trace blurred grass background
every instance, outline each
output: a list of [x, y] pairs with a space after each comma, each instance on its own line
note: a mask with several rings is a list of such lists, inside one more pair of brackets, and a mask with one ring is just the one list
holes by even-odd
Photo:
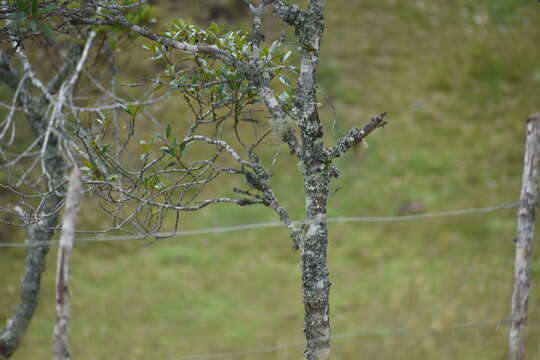
[[[535, 1], [513, 0], [398, 1], [394, 0], [331, 1], [327, 4], [326, 29], [319, 74], [322, 92], [332, 103], [342, 130], [363, 123], [376, 113], [388, 110], [390, 125], [369, 138], [369, 149], [357, 159], [352, 153], [339, 160], [342, 175], [333, 185], [341, 187], [330, 200], [329, 216], [396, 215], [406, 204], [417, 203], [426, 211], [475, 207], [515, 201], [519, 193], [526, 116], [540, 109], [540, 6]], [[73, 356], [78, 359], [178, 359], [191, 354], [238, 350], [302, 342], [302, 307], [298, 258], [284, 229], [272, 228], [217, 235], [195, 236], [166, 240], [144, 247], [138, 242], [77, 244], [73, 259], [72, 322], [70, 336]], [[330, 225], [329, 266], [332, 280], [331, 299], [332, 328], [335, 334], [367, 329], [431, 326], [441, 328], [453, 323], [509, 317], [515, 229], [515, 210], [494, 213], [408, 222]], [[505, 359], [507, 326], [491, 326], [351, 337], [334, 340], [332, 359]], [[38, 310], [15, 360], [50, 358], [52, 346], [55, 247], [51, 249]], [[249, 20], [234, 1], [200, 1], [156, 2], [157, 29], [162, 27], [161, 20], [177, 16], [193, 18], [197, 24], [215, 20], [231, 28], [240, 26], [248, 30]], [[277, 220], [269, 209], [223, 206], [184, 216], [182, 228], [191, 229]], [[16, 301], [24, 257], [23, 249], [0, 249], [0, 321], [5, 322]], [[297, 219], [303, 211], [302, 182], [295, 164], [282, 148], [274, 179], [278, 195]], [[539, 260], [534, 256], [528, 358], [540, 360], [540, 294], [538, 290]], [[151, 67], [147, 54], [138, 48], [126, 56], [135, 58], [125, 70], [125, 79], [136, 81], [138, 75]], [[235, 357], [266, 360], [298, 360], [303, 350], [301, 346], [270, 353]], [[99, 226], [104, 219], [91, 206], [83, 207], [81, 227]], [[159, 118], [182, 127], [180, 105], [160, 109]], [[20, 241], [25, 233], [2, 225], [0, 241]], [[330, 105], [323, 105], [323, 120], [329, 125], [333, 117]], [[269, 20], [270, 34], [277, 34], [278, 24]], [[231, 191], [228, 182], [220, 190]]]

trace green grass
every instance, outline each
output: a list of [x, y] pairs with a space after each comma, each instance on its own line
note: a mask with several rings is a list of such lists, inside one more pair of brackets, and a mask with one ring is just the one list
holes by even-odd
[[[422, 202], [427, 211], [473, 207], [515, 201], [519, 193], [525, 118], [540, 108], [540, 49], [539, 4], [531, 1], [364, 1], [328, 1], [326, 33], [320, 68], [321, 88], [335, 107], [342, 130], [365, 122], [376, 112], [389, 111], [389, 125], [368, 139], [369, 149], [358, 158], [350, 154], [339, 160], [342, 176], [332, 185], [343, 187], [332, 197], [328, 216], [395, 215], [402, 204], [412, 201]], [[302, 308], [298, 259], [283, 229], [272, 228], [232, 233], [169, 239], [142, 248], [141, 242], [78, 245], [73, 258], [73, 319], [70, 336], [74, 359], [175, 359], [189, 354], [230, 351], [302, 341]], [[432, 326], [438, 331], [345, 337], [334, 340], [332, 359], [505, 359], [507, 326], [488, 326], [442, 330], [447, 324], [508, 317], [513, 266], [514, 210], [496, 213], [398, 223], [330, 224], [331, 317], [334, 334], [373, 329]], [[15, 360], [50, 358], [53, 318], [53, 272], [55, 259], [53, 247], [44, 283], [40, 307]], [[188, 229], [277, 220], [268, 209], [221, 206], [185, 216], [182, 227]], [[22, 251], [0, 249], [0, 320], [4, 320], [15, 303], [23, 257]], [[277, 193], [297, 219], [302, 213], [301, 181], [296, 165], [282, 150], [274, 180]], [[534, 258], [529, 358], [540, 358], [540, 295], [537, 288], [540, 268], [537, 254]], [[267, 354], [250, 355], [242, 358], [268, 360], [299, 360], [302, 346]], [[104, 219], [85, 207], [83, 217], [84, 226], [97, 226]], [[163, 121], [183, 123], [177, 116], [180, 104], [160, 112]], [[143, 60], [130, 64], [131, 80], [150, 64]], [[322, 119], [329, 125], [333, 116], [328, 105], [323, 106]], [[5, 241], [13, 231], [3, 227], [0, 237]], [[230, 189], [233, 180], [210, 191]]]

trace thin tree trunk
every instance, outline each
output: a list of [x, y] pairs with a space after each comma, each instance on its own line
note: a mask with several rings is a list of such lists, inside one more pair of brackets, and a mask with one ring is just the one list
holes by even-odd
[[[304, 330], [307, 342], [305, 357], [309, 360], [326, 360], [330, 354], [329, 290], [331, 285], [327, 268], [327, 257], [328, 237], [326, 216], [328, 189], [331, 177], [331, 172], [329, 168], [320, 157], [322, 150], [322, 141], [308, 141], [304, 138], [305, 150], [305, 168], [306, 223], [301, 246], [302, 268], [302, 279], [305, 311]], [[316, 110], [311, 116], [318, 118]], [[320, 126], [317, 121], [313, 121], [314, 126]]]
[[307, 199], [309, 203], [305, 232], [301, 249], [302, 253], [302, 277], [305, 313], [304, 330], [307, 342], [305, 357], [309, 360], [324, 360], [328, 358], [330, 353], [330, 331], [329, 308], [329, 292], [331, 284], [326, 264], [327, 260], [327, 253], [328, 237], [325, 213], [327, 192], [325, 189]]
[[323, 139], [323, 127], [319, 118], [317, 104], [317, 87], [316, 74], [320, 51], [320, 45], [324, 27], [324, 0], [310, 0], [303, 24], [296, 29], [301, 47], [301, 62], [297, 93], [297, 105], [300, 111], [299, 125], [301, 132], [303, 147], [302, 157], [304, 168], [304, 191], [306, 199], [306, 225], [301, 248], [302, 266], [302, 279], [305, 311], [304, 328], [307, 343], [305, 353], [306, 360], [326, 360], [330, 355], [329, 289], [331, 285], [327, 268], [327, 257], [328, 237], [326, 215], [329, 183], [333, 175], [331, 164], [326, 161]]
[[62, 232], [58, 252], [56, 278], [56, 311], [57, 315], [54, 330], [54, 360], [68, 360], [71, 358], [68, 344], [68, 330], [70, 314], [69, 287], [69, 265], [74, 239], [75, 229], [79, 210], [79, 206], [82, 194], [81, 173], [76, 166], [72, 172], [67, 198], [66, 207], [63, 219]]
[[10, 318], [8, 319], [6, 327], [0, 332], [0, 355], [6, 358], [10, 358], [17, 349], [37, 307], [41, 281], [41, 275], [45, 268], [45, 262], [49, 247], [48, 243], [52, 235], [52, 230], [45, 230], [51, 225], [56, 225], [56, 215], [52, 215], [55, 219], [50, 218], [43, 221], [43, 223], [30, 225], [28, 231], [28, 247], [26, 256], [25, 271], [21, 283], [21, 289], [20, 298], [15, 310]]
[[41, 276], [45, 268], [46, 256], [49, 250], [49, 242], [58, 223], [58, 215], [57, 210], [63, 200], [63, 189], [58, 187], [63, 179], [64, 161], [57, 149], [52, 139], [46, 153], [48, 157], [45, 162], [47, 170], [51, 173], [52, 186], [58, 188], [47, 195], [38, 216], [46, 216], [37, 222], [29, 225], [27, 230], [28, 242], [24, 274], [21, 283], [20, 299], [12, 316], [8, 319], [6, 327], [0, 333], [0, 355], [9, 359], [17, 349], [38, 305], [38, 298], [41, 282]]
[[520, 205], [517, 216], [517, 229], [514, 282], [512, 301], [512, 320], [509, 335], [509, 360], [524, 360], [526, 356], [526, 328], [528, 316], [528, 307], [530, 283], [531, 261], [534, 233], [534, 222], [538, 198], [537, 180], [538, 176], [538, 162], [540, 154], [540, 114], [535, 114], [528, 119], [522, 186], [520, 200]]

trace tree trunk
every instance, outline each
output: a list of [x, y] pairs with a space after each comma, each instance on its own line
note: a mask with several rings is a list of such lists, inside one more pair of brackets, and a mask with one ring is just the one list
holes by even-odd
[[328, 236], [326, 218], [326, 213], [328, 193], [328, 187], [330, 176], [327, 169], [317, 161], [312, 161], [311, 166], [306, 171], [305, 183], [306, 203], [306, 222], [301, 249], [302, 265], [302, 276], [305, 312], [304, 330], [307, 342], [305, 357], [309, 360], [324, 360], [328, 358], [330, 353], [329, 289], [331, 285], [327, 268], [327, 256]]
[[531, 261], [534, 233], [534, 221], [538, 199], [538, 189], [537, 185], [538, 175], [538, 164], [540, 152], [540, 113], [529, 118], [528, 122], [521, 195], [517, 219], [517, 230], [515, 264], [514, 286], [512, 298], [512, 321], [509, 333], [509, 360], [524, 360], [526, 356], [525, 346], [526, 342], [526, 328], [528, 316], [528, 307], [530, 283]]
[[[41, 276], [45, 268], [46, 256], [49, 250], [49, 242], [58, 223], [58, 208], [64, 199], [63, 189], [60, 185], [63, 179], [65, 163], [57, 147], [56, 139], [52, 137], [49, 141], [46, 152], [45, 166], [50, 176], [50, 188], [54, 190], [47, 195], [38, 214], [45, 217], [36, 222], [29, 225], [27, 229], [28, 241], [28, 246], [26, 255], [25, 270], [21, 283], [21, 292], [19, 301], [14, 312], [7, 322], [6, 326], [0, 333], [0, 356], [10, 358], [17, 349], [38, 305], [38, 298], [41, 282]], [[43, 117], [30, 117], [30, 123], [33, 128], [43, 126]]]
[[[53, 233], [53, 228], [58, 224], [58, 214], [53, 214], [35, 224], [29, 225], [28, 230], [28, 247], [26, 256], [25, 271], [21, 283], [21, 290], [19, 302], [13, 314], [8, 320], [7, 324], [0, 334], [0, 355], [6, 358], [10, 358], [17, 349], [37, 307], [41, 281], [41, 276], [45, 268], [46, 256], [49, 250], [49, 242]], [[54, 209], [61, 203], [61, 198], [53, 193], [47, 201], [47, 205], [44, 212]]]

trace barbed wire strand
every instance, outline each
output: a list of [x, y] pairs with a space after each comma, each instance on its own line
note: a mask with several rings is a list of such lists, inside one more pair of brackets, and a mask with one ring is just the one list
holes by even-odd
[[[331, 336], [332, 340], [351, 338], [361, 336], [394, 335], [415, 332], [437, 332], [446, 330], [496, 325], [497, 330], [503, 325], [510, 322], [510, 318], [494, 320], [496, 319], [456, 323], [436, 327], [430, 326], [410, 327], [371, 329], [362, 329], [349, 332], [336, 334]], [[252, 355], [275, 352], [292, 348], [305, 346], [306, 341], [299, 341], [297, 342], [273, 346], [269, 346], [232, 352], [225, 352], [189, 355], [169, 360], [194, 360], [222, 358]], [[315, 339], [314, 343], [320, 339]]]
[[[230, 226], [200, 229], [163, 232], [140, 235], [126, 235], [104, 236], [82, 237], [76, 239], [76, 243], [105, 242], [141, 240], [153, 238], [158, 238], [162, 240], [194, 235], [215, 234], [254, 229], [278, 227], [286, 226], [279, 222], [261, 222], [259, 223], [245, 224]], [[470, 214], [485, 213], [511, 209], [518, 206], [519, 202], [508, 203], [491, 206], [476, 208], [469, 208], [445, 211], [393, 216], [374, 216], [342, 217], [328, 218], [326, 222], [340, 224], [344, 223], [367, 222], [390, 222], [407, 221], [464, 215]], [[22, 243], [0, 243], [0, 248], [23, 248], [48, 244], [52, 245], [58, 243], [58, 240], [52, 240], [48, 242], [37, 242], [30, 244], [26, 242]], [[304, 224], [301, 220], [293, 222], [298, 225]]]

